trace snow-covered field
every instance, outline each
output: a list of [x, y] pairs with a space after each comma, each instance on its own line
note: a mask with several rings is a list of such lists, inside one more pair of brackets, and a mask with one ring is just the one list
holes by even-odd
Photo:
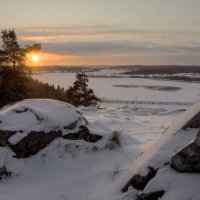
[[[151, 105], [129, 104], [123, 102], [119, 104], [103, 103], [101, 105], [103, 109], [99, 110], [92, 107], [87, 108], [81, 107], [79, 109], [90, 123], [91, 127], [98, 127], [98, 131], [107, 132], [111, 132], [117, 130], [122, 133], [121, 137], [122, 147], [112, 150], [104, 149], [96, 151], [83, 147], [78, 148], [74, 145], [66, 149], [66, 142], [59, 139], [54, 140], [51, 144], [36, 155], [30, 158], [24, 159], [13, 159], [11, 150], [0, 147], [0, 163], [1, 167], [5, 163], [9, 170], [14, 172], [11, 178], [5, 179], [0, 182], [0, 200], [93, 200], [117, 200], [126, 199], [117, 186], [120, 185], [121, 179], [133, 164], [135, 160], [148, 150], [166, 129], [189, 105], [161, 105], [157, 104]], [[113, 78], [90, 78], [89, 82], [95, 93], [102, 98], [118, 100], [127, 100], [131, 101], [138, 100], [144, 101], [187, 102], [194, 102], [199, 100], [200, 84], [194, 83], [187, 83], [171, 81], [158, 81], [147, 79]], [[74, 82], [75, 78], [75, 74], [71, 73], [43, 73], [39, 74], [35, 74], [33, 78], [52, 84], [62, 86], [66, 88]], [[183, 89], [176, 91], [165, 91], [151, 90], [143, 88], [129, 88], [113, 87], [113, 85], [150, 85], [175, 86]], [[74, 144], [82, 145], [81, 141]]]

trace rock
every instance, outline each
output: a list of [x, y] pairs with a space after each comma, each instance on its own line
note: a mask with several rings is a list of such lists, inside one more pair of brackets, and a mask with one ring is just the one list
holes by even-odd
[[73, 130], [76, 128], [78, 121], [77, 119], [75, 122], [71, 123], [68, 125], [64, 127], [64, 129]]
[[200, 128], [200, 113], [199, 113], [194, 116], [196, 117], [194, 117], [188, 122], [184, 125], [182, 129], [184, 130], [188, 128]]
[[16, 131], [12, 131], [0, 130], [0, 146], [3, 147], [7, 145], [8, 143], [8, 139], [13, 135], [17, 132]]
[[66, 130], [66, 132], [70, 130], [78, 130], [81, 125], [87, 125], [87, 121], [83, 116], [76, 108], [69, 104], [62, 102], [54, 100], [48, 99], [29, 99], [4, 107], [0, 112], [0, 130], [16, 131], [22, 130], [26, 134], [32, 131], [38, 132], [41, 131], [48, 132], [46, 131], [61, 130]]
[[63, 139], [76, 140], [83, 140], [89, 142], [94, 143], [98, 141], [102, 138], [102, 136], [95, 134], [90, 134], [89, 129], [85, 126], [81, 125], [78, 133], [70, 133], [66, 135], [62, 136], [62, 130], [52, 131], [46, 133], [43, 131], [38, 132], [34, 131], [32, 131], [25, 137], [17, 143], [18, 144], [13, 145], [8, 141], [10, 137], [17, 133], [18, 132], [22, 132], [23, 134], [23, 131], [14, 131], [0, 130], [0, 146], [5, 147], [3, 146], [9, 145], [10, 148], [16, 153], [15, 157], [18, 158], [25, 158], [34, 155], [44, 148], [49, 144], [55, 139], [59, 137], [62, 137]]
[[49, 144], [55, 139], [59, 137], [61, 137], [62, 133], [59, 131], [52, 131], [47, 133], [40, 131], [42, 132], [35, 132], [33, 131], [29, 133], [29, 134], [16, 144], [15, 145], [9, 144], [10, 148], [16, 153], [15, 157], [18, 158], [26, 158], [37, 153], [38, 152]]
[[157, 171], [158, 170], [151, 167], [148, 167], [148, 173], [144, 176], [143, 176], [139, 174], [134, 175], [124, 187], [122, 190], [122, 192], [124, 192], [128, 191], [128, 187], [131, 186], [132, 186], [136, 189], [139, 190], [143, 190], [149, 181], [156, 175]]
[[95, 134], [90, 134], [90, 133], [89, 129], [85, 126], [81, 125], [83, 126], [80, 126], [79, 131], [78, 133], [70, 133], [66, 135], [62, 136], [62, 138], [72, 140], [84, 140], [88, 142], [92, 142], [93, 143], [99, 141], [102, 137], [102, 136]]
[[86, 127], [88, 126], [81, 125], [79, 128], [79, 133], [82, 134], [90, 134], [90, 132], [88, 128]]
[[190, 144], [181, 150], [175, 155], [172, 157], [171, 162], [171, 167], [175, 169], [176, 171], [183, 172], [200, 173], [200, 131], [197, 135], [196, 139]]
[[42, 149], [46, 147], [49, 144], [55, 139], [59, 137], [62, 137], [63, 139], [76, 140], [85, 140], [85, 141], [93, 143], [99, 141], [102, 137], [102, 136], [94, 134], [90, 134], [89, 129], [85, 126], [81, 125], [78, 133], [72, 133], [62, 136], [62, 131], [58, 130], [59, 131], [51, 131], [46, 133], [43, 131], [38, 132], [32, 131], [25, 137], [16, 144], [12, 145], [8, 140], [10, 137], [17, 133], [17, 131], [6, 131], [0, 130], [0, 146], [4, 146], [9, 145], [9, 146], [16, 155], [14, 156], [17, 158], [26, 158], [36, 154], [37, 153]]
[[27, 112], [29, 109], [25, 107], [22, 107], [22, 108], [18, 110], [18, 109], [13, 110], [17, 113], [20, 113]]
[[157, 200], [163, 196], [165, 192], [166, 191], [161, 190], [163, 191], [152, 192], [148, 194], [146, 194], [142, 193], [137, 196], [137, 200]]
[[89, 130], [87, 121], [81, 113], [81, 112], [71, 105], [63, 102], [50, 99], [28, 99], [17, 103], [9, 105], [0, 110], [0, 146], [4, 146], [8, 145], [16, 153], [15, 158], [25, 158], [35, 154], [52, 142], [55, 138], [61, 137], [65, 139], [76, 140], [83, 140], [94, 143], [101, 139], [103, 137], [101, 135], [91, 134]]

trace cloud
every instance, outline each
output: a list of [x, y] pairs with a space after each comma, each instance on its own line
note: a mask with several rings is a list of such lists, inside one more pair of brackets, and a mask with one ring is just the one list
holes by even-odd
[[148, 47], [144, 47], [139, 45], [133, 44], [134, 43], [131, 44], [125, 41], [119, 41], [121, 42], [113, 41], [81, 41], [77, 42], [71, 41], [73, 42], [55, 43], [47, 43], [43, 44], [43, 47], [45, 51], [61, 53], [70, 53], [80, 55], [92, 55], [112, 53], [113, 54], [118, 53], [122, 53], [137, 52], [147, 50]]
[[50, 27], [43, 27], [17, 28], [15, 29], [19, 34], [22, 38], [35, 37], [44, 37], [42, 36], [49, 37], [56, 37], [63, 36], [61, 37], [74, 36], [81, 35], [89, 37], [91, 36], [100, 35], [103, 37], [109, 35], [115, 35], [120, 36], [118, 35], [129, 36], [138, 36], [140, 37], [147, 36], [151, 38], [154, 37], [165, 39], [169, 39], [187, 37], [195, 37], [199, 38], [199, 36], [200, 32], [196, 31], [185, 30], [181, 31], [169, 30], [146, 30], [129, 28], [128, 26], [94, 26], [76, 26], [70, 25], [72, 26]]
[[113, 58], [119, 57], [123, 57], [125, 58], [138, 56], [141, 60], [151, 57], [153, 59], [162, 60], [166, 63], [168, 58], [178, 62], [182, 58], [183, 61], [187, 57], [189, 61], [193, 60], [200, 63], [200, 59], [196, 57], [200, 54], [200, 42], [198, 42], [200, 38], [200, 33], [191, 31], [174, 31], [166, 30], [168, 31], [152, 30], [138, 30], [122, 26], [77, 26], [52, 27], [43, 27], [21, 28], [16, 29], [19, 40], [22, 45], [38, 42], [42, 44], [42, 51], [54, 54], [67, 55], [83, 58], [95, 57], [104, 58], [104, 59], [109, 56]]
[[170, 45], [165, 45], [149, 42], [148, 42], [126, 41], [128, 40], [124, 41], [73, 41], [60, 43], [49, 43], [51, 42], [43, 43], [42, 46], [43, 50], [47, 52], [53, 53], [64, 54], [72, 54], [81, 56], [98, 55], [104, 55], [127, 54], [144, 54], [142, 55], [151, 54], [173, 54], [177, 53], [178, 54], [182, 53], [195, 54], [200, 54], [200, 45], [196, 44], [196, 45], [192, 44]]

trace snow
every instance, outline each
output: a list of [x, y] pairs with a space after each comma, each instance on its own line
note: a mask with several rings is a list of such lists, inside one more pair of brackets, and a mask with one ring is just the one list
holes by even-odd
[[[102, 195], [110, 196], [112, 191], [110, 187], [114, 181], [120, 180], [118, 174], [114, 177], [113, 172], [116, 163], [120, 163], [120, 171], [123, 171], [124, 167], [131, 161], [127, 157], [124, 151], [119, 149], [115, 151], [103, 150], [95, 152], [84, 148], [71, 152], [66, 149], [66, 146], [69, 142], [57, 139], [51, 145], [44, 149], [32, 158], [21, 160], [23, 159], [18, 160], [10, 156], [13, 154], [4, 148], [0, 148], [2, 163], [8, 154], [6, 165], [14, 174], [10, 179], [6, 179], [1, 182], [0, 195], [0, 199], [16, 199], [14, 200], [23, 199], [27, 199], [31, 200], [40, 199], [48, 200], [61, 199], [88, 199], [105, 198]], [[134, 153], [126, 151], [126, 153], [130, 153], [129, 157], [135, 157], [139, 153], [135, 147]], [[44, 159], [44, 165], [42, 155], [46, 155]], [[70, 142], [72, 144], [76, 144], [78, 143]]]
[[[5, 178], [0, 181], [0, 200], [20, 200], [24, 199], [31, 200], [39, 199], [46, 200], [135, 200], [138, 192], [130, 187], [128, 192], [123, 194], [120, 191], [124, 185], [134, 174], [138, 172], [142, 174], [146, 174], [146, 167], [150, 165], [160, 168], [155, 178], [151, 180], [145, 188], [146, 193], [163, 189], [166, 191], [161, 200], [184, 200], [189, 199], [196, 200], [200, 199], [199, 192], [200, 178], [199, 174], [185, 174], [179, 173], [171, 169], [169, 165], [163, 165], [166, 161], [183, 147], [194, 139], [197, 133], [197, 129], [192, 129], [184, 131], [178, 131], [182, 126], [200, 110], [199, 103], [195, 105], [186, 112], [182, 112], [190, 106], [188, 105], [177, 105], [156, 104], [150, 105], [130, 104], [122, 102], [118, 104], [104, 102], [100, 105], [103, 109], [99, 110], [93, 107], [79, 107], [78, 111], [80, 111], [89, 123], [88, 126], [92, 133], [103, 135], [103, 140], [97, 143], [93, 144], [80, 140], [75, 141], [58, 138], [45, 148], [35, 155], [29, 158], [23, 159], [17, 159], [13, 157], [14, 153], [7, 147], [0, 147], [0, 167], [4, 165], [14, 174], [9, 178]], [[90, 84], [97, 95], [108, 99], [125, 100], [149, 100], [191, 102], [199, 100], [200, 85], [196, 83], [187, 83], [171, 81], [155, 81], [148, 79], [132, 79], [122, 78], [118, 79], [90, 78]], [[0, 129], [19, 130], [17, 134], [8, 139], [13, 145], [22, 138], [33, 128], [36, 130], [44, 130], [48, 132], [49, 128], [61, 128], [76, 119], [80, 116], [76, 109], [68, 104], [53, 100], [25, 100], [23, 101], [3, 108], [0, 112]], [[43, 81], [67, 87], [75, 80], [75, 74], [71, 73], [44, 73], [34, 76]], [[131, 85], [137, 84], [146, 85], [166, 85], [180, 87], [184, 89], [174, 92], [152, 91], [147, 89], [123, 88], [111, 87], [116, 84]], [[122, 146], [113, 150], [105, 149], [104, 146], [111, 134], [115, 130], [121, 132], [121, 140]], [[30, 111], [19, 113], [15, 113], [15, 109], [22, 111], [27, 107], [35, 113]], [[39, 123], [34, 113], [43, 119]], [[80, 123], [85, 123], [84, 120]], [[98, 147], [96, 150], [94, 146]]]
[[[81, 106], [79, 109], [88, 120], [90, 130], [108, 137], [112, 131], [117, 130], [122, 132], [121, 139], [122, 147], [112, 150], [106, 150], [103, 145], [98, 144], [99, 150], [94, 150], [92, 145], [83, 141], [68, 141], [60, 138], [55, 140], [47, 147], [31, 158], [23, 159], [17, 159], [12, 157], [13, 153], [9, 148], [0, 147], [0, 166], [6, 163], [7, 168], [14, 173], [10, 179], [3, 179], [0, 183], [0, 200], [17, 200], [26, 199], [33, 200], [37, 199], [50, 200], [80, 199], [97, 200], [119, 200], [124, 196], [118, 189], [119, 184], [133, 163], [159, 136], [181, 112], [179, 111], [182, 106], [177, 107], [173, 106], [166, 106], [158, 107], [155, 105], [150, 106], [136, 105], [102, 104], [103, 109], [99, 110], [93, 107], [86, 108]], [[35, 111], [36, 108], [43, 113], [36, 102], [44, 100], [34, 100], [32, 105], [28, 99], [23, 104], [29, 105]], [[7, 113], [13, 109], [6, 107], [1, 112]], [[53, 101], [58, 108], [62, 105], [57, 101]], [[19, 108], [19, 102], [16, 106], [12, 105], [12, 108]], [[115, 172], [118, 165], [119, 171]]]
[[[165, 190], [167, 195], [162, 199], [179, 199], [183, 200], [190, 199], [192, 194], [196, 197], [191, 199], [200, 199], [200, 194], [198, 194], [199, 187], [200, 181], [200, 175], [198, 174], [195, 175], [181, 174], [172, 170], [168, 163], [170, 163], [172, 156], [176, 154], [179, 150], [186, 146], [190, 143], [195, 140], [196, 136], [199, 131], [198, 129], [191, 129], [181, 130], [181, 128], [195, 116], [200, 112], [200, 102], [198, 102], [176, 119], [170, 127], [165, 131], [145, 154], [139, 157], [137, 161], [135, 161], [129, 171], [124, 175], [120, 184], [119, 188], [123, 188], [123, 187], [133, 175], [138, 174], [145, 175], [149, 166], [153, 167], [154, 169], [158, 169], [158, 176], [156, 175], [147, 185], [144, 190], [144, 194], [146, 192], [148, 193], [156, 191]], [[187, 190], [184, 190], [185, 186], [185, 181], [188, 183]], [[193, 180], [194, 175], [199, 178], [195, 178], [194, 183]]]
[[168, 167], [163, 167], [165, 168], [160, 169], [157, 174], [155, 178], [151, 180], [143, 192], [148, 193], [154, 191], [158, 191], [163, 190], [167, 191], [163, 197], [162, 196], [162, 200], [169, 200], [167, 199], [174, 200], [180, 200], [189, 199], [196, 200], [200, 198], [199, 192], [200, 179], [200, 175], [198, 174], [185, 174], [179, 173]]

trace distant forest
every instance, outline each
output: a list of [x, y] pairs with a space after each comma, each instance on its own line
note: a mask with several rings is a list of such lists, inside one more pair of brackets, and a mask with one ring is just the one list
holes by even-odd
[[126, 72], [126, 74], [144, 75], [153, 74], [162, 74], [171, 75], [179, 73], [200, 73], [200, 66], [194, 66], [170, 65], [162, 65], [158, 66], [133, 66], [128, 69], [132, 70], [130, 72]]
[[101, 69], [127, 69], [130, 71], [125, 73], [128, 74], [136, 74], [140, 75], [157, 74], [162, 74], [171, 75], [179, 73], [199, 73], [200, 75], [200, 66], [194, 65], [196, 66], [190, 65], [146, 65], [148, 66], [140, 65], [128, 65], [120, 66], [122, 65], [116, 66], [108, 66], [104, 65], [106, 66], [50, 66], [34, 67], [32, 68], [33, 72], [47, 71], [50, 72], [60, 71], [63, 72], [73, 72], [77, 73], [84, 71], [97, 71]]

